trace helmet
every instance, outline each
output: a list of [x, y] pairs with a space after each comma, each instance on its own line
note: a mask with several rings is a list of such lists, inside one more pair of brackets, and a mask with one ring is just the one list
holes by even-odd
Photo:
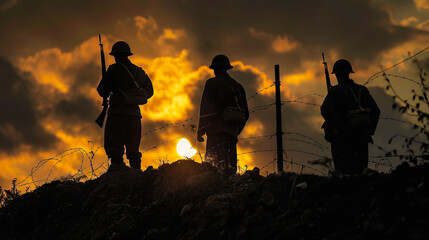
[[333, 70], [331, 74], [342, 72], [350, 73], [354, 73], [353, 69], [352, 71], [352, 67], [350, 63], [350, 62], [344, 59], [339, 59], [341, 60], [336, 61], [333, 67]]
[[112, 46], [112, 50], [109, 54], [114, 56], [117, 55], [123, 55], [130, 56], [134, 54], [131, 51], [129, 46], [126, 42], [122, 41], [118, 41]]
[[222, 68], [231, 69], [234, 67], [232, 66], [231, 66], [230, 62], [227, 56], [223, 55], [218, 55], [214, 57], [210, 66], [208, 66], [212, 69]]

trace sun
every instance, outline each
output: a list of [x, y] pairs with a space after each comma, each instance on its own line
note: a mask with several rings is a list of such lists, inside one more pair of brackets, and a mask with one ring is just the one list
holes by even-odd
[[176, 147], [177, 151], [177, 152], [181, 157], [186, 158], [190, 158], [194, 156], [197, 152], [186, 138], [183, 138], [179, 140]]

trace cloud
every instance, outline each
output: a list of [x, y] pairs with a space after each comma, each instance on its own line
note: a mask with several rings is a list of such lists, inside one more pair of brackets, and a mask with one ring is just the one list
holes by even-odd
[[15, 67], [4, 58], [0, 57], [0, 73], [2, 76], [2, 87], [0, 91], [0, 111], [3, 113], [0, 119], [0, 152], [6, 152], [11, 153], [17, 150], [23, 145], [29, 145], [33, 150], [46, 149], [52, 147], [58, 139], [46, 130], [41, 123], [41, 117], [38, 113], [36, 104], [37, 98], [33, 91], [34, 83], [19, 74]]
[[7, 0], [2, 4], [0, 6], [0, 10], [3, 11], [9, 9], [13, 7], [17, 4], [18, 4], [18, 0]]
[[[363, 1], [356, 0], [339, 2], [331, 0], [322, 2], [314, 0], [302, 2], [297, 0], [280, 2], [272, 0], [261, 2], [252, 2], [241, 0], [232, 2], [223, 0], [212, 6], [200, 1], [176, 1], [170, 0], [154, 1], [132, 1], [127, 4], [111, 1], [103, 2], [101, 9], [99, 1], [88, 2], [76, 1], [65, 3], [42, 0], [36, 3], [24, 2], [9, 10], [1, 17], [0, 34], [9, 36], [0, 40], [0, 50], [13, 56], [32, 55], [40, 50], [55, 47], [68, 50], [97, 33], [110, 33], [123, 39], [141, 42], [134, 47], [151, 53], [151, 43], [146, 40], [163, 36], [158, 40], [167, 42], [171, 45], [180, 46], [175, 54], [179, 54], [182, 49], [187, 49], [194, 62], [200, 65], [220, 52], [235, 56], [253, 65], [263, 65], [267, 67], [277, 62], [284, 62], [292, 68], [299, 66], [299, 59], [308, 59], [320, 55], [321, 48], [325, 51], [334, 50], [344, 57], [369, 61], [382, 52], [398, 45], [422, 33], [413, 28], [401, 26], [394, 23], [385, 9], [369, 0]], [[274, 37], [270, 41], [253, 37], [249, 30], [250, 28]], [[171, 48], [160, 54], [173, 53]], [[35, 25], [28, 29], [28, 22]], [[57, 19], [53, 24], [52, 18]]]
[[282, 37], [278, 36], [272, 43], [272, 46], [273, 50], [279, 53], [289, 52], [290, 51], [296, 49], [299, 45], [299, 43], [295, 41], [290, 37], [286, 36]]
[[423, 21], [419, 23], [416, 27], [422, 29], [427, 30], [425, 31], [429, 31], [429, 19], [424, 21]]
[[405, 19], [401, 20], [400, 25], [404, 26], [408, 26], [413, 24], [414, 22], [414, 24], [418, 22], [418, 19], [416, 17], [412, 16], [410, 17], [409, 17]]
[[283, 77], [282, 81], [283, 81], [289, 84], [299, 85], [300, 83], [313, 80], [315, 76], [314, 75], [311, 71], [306, 71], [305, 73], [301, 73], [288, 75]]
[[[51, 136], [53, 143], [47, 145], [43, 157], [50, 157], [65, 149], [86, 146], [89, 139], [102, 146], [102, 131], [92, 122], [100, 110], [101, 101], [95, 89], [101, 76], [97, 33], [102, 33], [106, 53], [116, 40], [124, 40], [129, 43], [134, 54], [130, 59], [145, 70], [153, 81], [156, 94], [141, 108], [143, 116], [143, 132], [162, 128], [143, 136], [141, 150], [150, 149], [143, 154], [143, 165], [153, 165], [161, 159], [175, 160], [179, 157], [175, 151], [175, 138], [183, 136], [194, 142], [190, 124], [197, 124], [197, 119], [163, 128], [168, 124], [185, 120], [198, 115], [201, 95], [205, 80], [214, 75], [207, 66], [215, 55], [222, 53], [230, 57], [233, 68], [229, 73], [245, 87], [248, 97], [256, 96], [249, 101], [249, 108], [269, 105], [274, 102], [274, 86], [253, 95], [260, 90], [273, 84], [273, 64], [280, 64], [282, 77], [282, 99], [288, 101], [310, 93], [326, 94], [320, 53], [324, 51], [330, 64], [340, 58], [348, 58], [357, 72], [353, 77], [361, 81], [382, 67], [389, 66], [406, 57], [408, 51], [414, 52], [427, 45], [427, 29], [424, 21], [413, 28], [408, 25], [414, 21], [410, 16], [425, 19], [420, 14], [401, 14], [396, 7], [389, 8], [372, 0], [339, 2], [332, 0], [322, 2], [314, 0], [306, 1], [221, 1], [214, 5], [201, 1], [181, 1], [165, 0], [133, 1], [125, 3], [114, 1], [86, 1], [80, 0], [67, 2], [43, 0], [20, 2], [12, 8], [4, 10], [0, 16], [0, 41], [0, 52], [14, 62], [19, 70], [28, 72], [32, 77], [21, 79], [30, 93], [27, 101], [33, 110], [34, 124], [18, 128], [2, 124], [0, 136], [17, 136], [21, 133], [28, 132], [43, 140], [46, 134]], [[283, 107], [284, 132], [297, 132], [326, 145], [320, 125], [322, 121], [317, 106], [298, 103], [287, 103]], [[265, 109], [252, 112], [248, 124], [240, 138], [273, 134], [275, 130], [273, 105]], [[329, 155], [327, 151], [305, 142], [311, 140], [299, 135], [288, 134], [283, 147]], [[275, 137], [239, 141], [239, 152], [275, 149]], [[241, 163], [251, 166], [264, 166], [273, 159], [273, 151], [240, 155]], [[32, 150], [25, 150], [25, 154], [15, 158], [6, 154], [10, 168], [9, 178], [19, 166], [13, 164], [14, 160], [36, 163], [40, 156], [31, 156]], [[296, 162], [305, 163], [315, 156], [289, 151], [288, 156]], [[74, 156], [58, 174], [77, 168], [80, 160]], [[303, 102], [320, 104], [324, 97], [312, 95], [304, 98]], [[402, 65], [396, 69], [405, 75], [409, 74], [409, 68]], [[408, 20], [407, 26], [398, 25], [394, 17]], [[387, 127], [376, 141], [386, 141]], [[390, 100], [389, 96], [381, 89], [375, 93]], [[401, 1], [392, 1], [391, 6], [403, 6]], [[98, 157], [105, 161], [105, 154], [100, 150]], [[107, 64], [113, 63], [113, 58], [106, 55]], [[16, 146], [24, 142], [17, 137]], [[20, 170], [32, 168], [29, 163]], [[391, 108], [387, 100], [383, 107]], [[203, 152], [204, 144], [199, 144]]]
[[286, 35], [282, 36], [275, 36], [272, 34], [267, 33], [260, 31], [257, 30], [253, 28], [249, 28], [250, 35], [254, 38], [264, 42], [264, 46], [269, 46], [271, 43], [271, 50], [278, 53], [283, 53], [288, 52], [294, 50], [299, 46], [300, 46], [300, 43], [296, 41], [291, 37]]
[[148, 38], [148, 36], [152, 36], [158, 28], [157, 22], [150, 16], [149, 18], [145, 18], [141, 16], [138, 16], [134, 17], [135, 24], [138, 29], [137, 36], [139, 40], [143, 40]]
[[187, 51], [183, 51], [177, 58], [173, 57], [162, 57], [154, 59], [153, 61], [147, 70], [153, 82], [155, 95], [150, 99], [148, 104], [143, 110], [143, 114], [149, 119], [157, 121], [176, 121], [186, 119], [189, 114], [192, 110], [198, 109], [191, 100], [192, 96], [196, 94], [198, 82], [208, 78], [209, 72], [208, 67], [201, 67], [195, 71], [192, 70], [191, 63], [186, 59], [187, 55]]
[[420, 10], [429, 9], [429, 1], [427, 0], [414, 0], [414, 2], [417, 8], [418, 9]]

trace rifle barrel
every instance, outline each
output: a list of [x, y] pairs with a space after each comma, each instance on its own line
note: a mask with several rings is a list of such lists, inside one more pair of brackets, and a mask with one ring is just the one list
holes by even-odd
[[325, 57], [323, 52], [322, 51], [323, 66], [324, 64], [325, 75], [327, 87], [328, 93], [331, 87], [331, 85], [329, 73], [327, 63], [325, 60]]
[[[102, 107], [103, 105], [102, 111], [97, 118], [95, 122], [101, 127], [103, 126], [103, 124], [106, 114], [108, 106], [108, 101], [107, 97], [103, 97]], [[100, 51], [102, 74], [102, 79], [105, 75], [106, 71], [105, 57], [104, 54], [103, 45], [101, 41], [101, 34], [99, 34], [99, 41]]]

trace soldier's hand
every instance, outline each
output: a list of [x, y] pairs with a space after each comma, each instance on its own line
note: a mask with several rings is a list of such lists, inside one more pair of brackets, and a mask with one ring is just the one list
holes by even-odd
[[202, 135], [198, 135], [197, 137], [197, 141], [200, 142], [204, 142], [204, 139]]

